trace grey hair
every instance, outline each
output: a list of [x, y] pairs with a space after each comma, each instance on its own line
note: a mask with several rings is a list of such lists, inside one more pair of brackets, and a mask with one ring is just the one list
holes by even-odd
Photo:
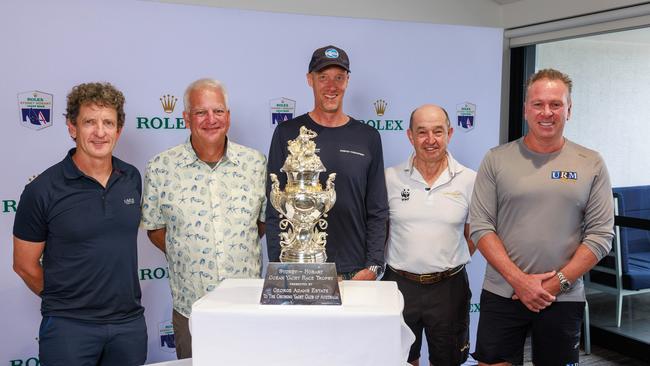
[[189, 112], [190, 106], [190, 93], [196, 90], [208, 89], [212, 89], [219, 90], [222, 94], [224, 98], [226, 110], [230, 110], [229, 105], [229, 100], [227, 92], [225, 86], [219, 80], [208, 78], [203, 78], [197, 80], [193, 82], [186, 88], [183, 99], [185, 112]]

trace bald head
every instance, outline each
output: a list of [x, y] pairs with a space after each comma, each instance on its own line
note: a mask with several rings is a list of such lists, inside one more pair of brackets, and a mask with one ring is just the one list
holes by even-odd
[[414, 125], [414, 121], [420, 121], [424, 119], [432, 119], [437, 120], [441, 119], [446, 122], [448, 129], [450, 126], [450, 122], [447, 111], [443, 108], [439, 106], [432, 104], [426, 104], [417, 108], [411, 113], [409, 123], [409, 129], [413, 131]]
[[428, 104], [420, 107], [414, 110], [411, 115], [409, 127], [407, 131], [407, 135], [415, 150], [415, 158], [418, 163], [431, 164], [437, 164], [445, 161], [447, 150], [447, 146], [453, 134], [453, 128], [451, 127], [447, 112], [441, 107], [436, 105]]

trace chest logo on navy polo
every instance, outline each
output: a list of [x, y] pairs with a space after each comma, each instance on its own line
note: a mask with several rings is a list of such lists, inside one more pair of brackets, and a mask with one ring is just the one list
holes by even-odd
[[360, 152], [355, 151], [346, 149], [340, 149], [339, 151], [343, 153], [351, 154], [361, 156], [365, 156], [365, 154]]
[[135, 199], [133, 198], [125, 198], [124, 201], [123, 201], [125, 205], [131, 205], [135, 204]]
[[573, 171], [552, 171], [551, 174], [551, 179], [555, 180], [570, 181], [577, 181], [578, 177], [577, 172]]
[[401, 200], [404, 201], [408, 201], [410, 197], [410, 189], [408, 188], [404, 188], [401, 193]]

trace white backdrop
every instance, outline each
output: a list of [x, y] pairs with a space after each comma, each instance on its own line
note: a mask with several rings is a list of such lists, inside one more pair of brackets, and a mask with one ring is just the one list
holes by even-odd
[[[384, 126], [387, 120], [399, 120], [405, 129], [412, 108], [431, 101], [445, 106], [454, 122], [458, 105], [467, 102], [477, 105], [474, 128], [468, 132], [457, 127], [450, 149], [459, 161], [476, 170], [487, 149], [498, 144], [502, 37], [501, 29], [278, 14], [176, 5], [130, 0], [96, 1], [75, 0], [57, 1], [28, 1], [11, 0], [0, 3], [0, 113], [5, 127], [0, 148], [2, 179], [0, 187], [0, 235], [5, 243], [0, 260], [0, 365], [37, 365], [37, 342], [40, 302], [12, 271], [11, 235], [16, 202], [29, 179], [63, 158], [73, 143], [66, 132], [64, 116], [65, 96], [74, 84], [91, 81], [109, 81], [123, 91], [127, 99], [125, 128], [114, 154], [144, 171], [146, 161], [158, 152], [184, 141], [189, 132], [176, 128], [160, 128], [167, 117], [167, 127], [176, 127], [182, 111], [182, 94], [189, 81], [208, 76], [220, 79], [228, 86], [232, 113], [231, 139], [267, 153], [273, 129], [269, 102], [282, 96], [296, 101], [296, 115], [311, 110], [313, 98], [304, 78], [312, 50], [331, 43], [346, 49], [351, 59], [351, 78], [344, 105], [348, 115]], [[139, 239], [140, 274], [149, 335], [149, 363], [175, 358], [173, 350], [160, 343], [169, 331], [171, 304], [164, 257], [141, 232]], [[37, 131], [21, 126], [17, 95], [35, 90], [53, 94], [52, 126]], [[406, 160], [412, 149], [403, 130], [381, 130], [386, 167]], [[474, 303], [478, 302], [485, 263], [477, 254], [469, 268]], [[164, 112], [159, 99], [168, 94], [179, 98], [174, 112]], [[378, 116], [372, 104], [380, 98], [388, 103], [384, 116]], [[478, 316], [476, 305], [472, 306], [472, 345]]]

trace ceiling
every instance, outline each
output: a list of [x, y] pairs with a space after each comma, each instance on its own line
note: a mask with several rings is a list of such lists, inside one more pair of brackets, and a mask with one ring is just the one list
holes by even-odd
[[648, 1], [635, 0], [479, 0], [353, 0], [305, 1], [301, 0], [140, 0], [247, 10], [296, 14], [417, 22], [492, 27], [509, 29], [591, 14], [648, 3]]

